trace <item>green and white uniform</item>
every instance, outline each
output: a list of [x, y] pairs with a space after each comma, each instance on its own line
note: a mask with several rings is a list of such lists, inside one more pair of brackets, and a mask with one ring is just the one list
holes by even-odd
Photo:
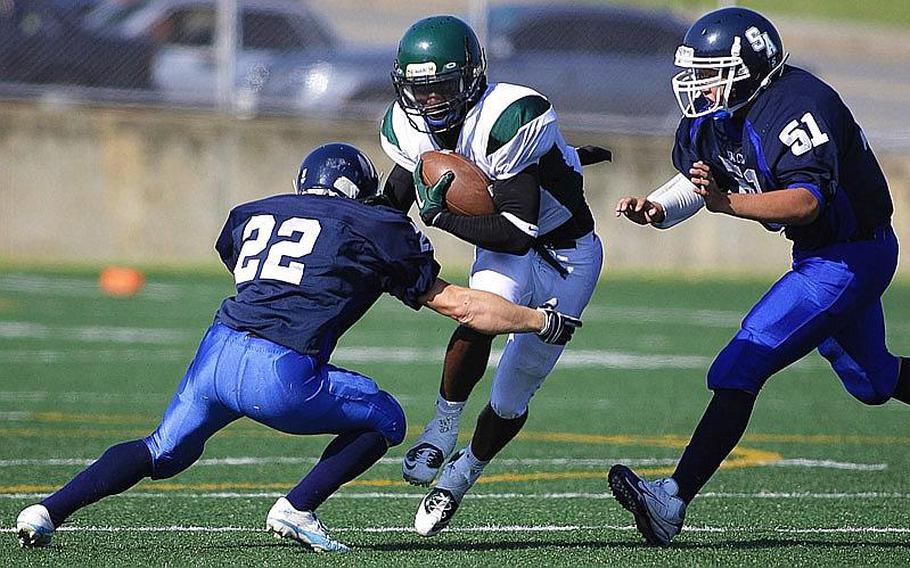
[[[492, 193], [500, 215], [539, 245], [520, 255], [477, 248], [470, 281], [470, 287], [495, 293], [515, 303], [534, 306], [556, 297], [560, 311], [579, 317], [591, 297], [602, 266], [602, 246], [593, 229], [593, 220], [584, 198], [582, 168], [576, 149], [567, 144], [558, 127], [556, 113], [547, 99], [532, 89], [507, 83], [492, 83], [467, 112], [454, 147], [447, 148], [473, 161], [493, 182]], [[494, 378], [491, 405], [498, 415], [505, 418], [518, 417], [526, 411], [528, 402], [555, 364], [562, 350], [560, 346], [547, 345], [532, 335], [520, 334], [510, 337]], [[381, 143], [385, 152], [398, 165], [412, 173], [423, 152], [442, 149], [439, 138], [433, 135], [421, 117], [406, 114], [397, 101], [388, 108], [381, 125]], [[500, 184], [532, 166], [536, 166], [539, 183], [536, 194], [519, 196], [511, 201], [537, 200], [534, 207], [517, 206], [513, 211], [500, 208], [496, 191], [508, 184]], [[563, 277], [541, 254], [553, 255], [568, 273]]]

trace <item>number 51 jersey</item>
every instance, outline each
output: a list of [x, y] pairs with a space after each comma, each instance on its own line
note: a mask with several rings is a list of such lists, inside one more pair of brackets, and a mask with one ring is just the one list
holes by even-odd
[[430, 242], [405, 215], [388, 207], [366, 205], [344, 197], [284, 194], [242, 204], [231, 211], [215, 247], [226, 267], [234, 274], [237, 295], [224, 299], [215, 319], [237, 330], [249, 332], [324, 362], [328, 360], [340, 336], [364, 314], [383, 292], [388, 292], [412, 308], [419, 309], [419, 298], [431, 288], [439, 271]]
[[786, 236], [794, 241], [794, 249], [816, 249], [835, 243], [864, 238], [877, 226], [889, 221], [893, 208], [886, 180], [864, 134], [847, 107], [833, 89], [810, 73], [796, 67], [786, 66], [782, 75], [771, 82], [748, 111], [741, 128], [731, 119], [712, 115], [696, 118], [684, 118], [680, 123], [673, 152], [673, 162], [678, 171], [688, 177], [691, 164], [702, 159], [709, 165], [719, 186], [728, 192], [753, 193], [800, 187], [810, 190], [819, 201], [819, 215], [812, 224], [801, 226], [765, 226], [771, 230], [785, 229]]

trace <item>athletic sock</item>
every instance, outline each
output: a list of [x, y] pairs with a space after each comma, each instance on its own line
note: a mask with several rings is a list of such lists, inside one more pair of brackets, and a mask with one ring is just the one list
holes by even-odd
[[482, 471], [490, 462], [490, 460], [482, 460], [476, 457], [473, 451], [472, 444], [469, 444], [465, 450], [463, 456], [472, 471]]
[[287, 498], [294, 508], [300, 511], [313, 511], [341, 486], [357, 477], [378, 461], [387, 452], [388, 444], [383, 434], [373, 430], [362, 430], [338, 435], [325, 449], [319, 461], [307, 475], [288, 493]]
[[714, 394], [706, 410], [680, 460], [672, 477], [679, 487], [678, 496], [688, 504], [707, 482], [741, 438], [747, 426], [755, 401], [756, 396], [746, 391], [727, 389], [717, 389]]
[[910, 358], [902, 357], [900, 359], [900, 371], [895, 391], [891, 397], [904, 403], [906, 404], [910, 404]]
[[449, 401], [444, 398], [442, 394], [437, 394], [436, 407], [437, 414], [449, 415], [454, 414], [460, 414], [464, 409], [466, 402], [464, 401]]
[[100, 458], [80, 473], [62, 488], [42, 501], [49, 513], [54, 526], [59, 527], [74, 511], [97, 501], [106, 496], [118, 494], [130, 488], [144, 478], [152, 476], [152, 459], [148, 448], [142, 440], [129, 441], [108, 448]]

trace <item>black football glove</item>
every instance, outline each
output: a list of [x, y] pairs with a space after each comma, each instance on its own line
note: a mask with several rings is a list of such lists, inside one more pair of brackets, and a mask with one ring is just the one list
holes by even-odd
[[421, 218], [426, 225], [432, 226], [439, 214], [445, 210], [445, 195], [455, 176], [451, 171], [447, 171], [432, 185], [424, 184], [422, 175], [423, 163], [420, 159], [413, 173], [413, 178], [415, 189], [415, 196]]
[[583, 326], [582, 321], [578, 318], [564, 314], [555, 310], [556, 303], [556, 299], [552, 299], [537, 308], [537, 310], [543, 312], [546, 318], [546, 323], [543, 329], [536, 333], [541, 340], [549, 344], [564, 345], [571, 339], [574, 332], [578, 328]]

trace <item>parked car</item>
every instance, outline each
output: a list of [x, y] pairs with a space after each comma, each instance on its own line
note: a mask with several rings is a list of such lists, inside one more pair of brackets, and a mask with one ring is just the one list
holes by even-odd
[[663, 130], [678, 121], [679, 113], [670, 84], [671, 77], [679, 70], [674, 67], [674, 54], [688, 27], [669, 12], [596, 4], [516, 5], [495, 6], [488, 15], [489, 28], [487, 44], [488, 74], [491, 80], [525, 84], [541, 91], [551, 100], [559, 114], [578, 115], [583, 120], [599, 115], [641, 130]]
[[[86, 17], [86, 27], [122, 38], [156, 41], [159, 47], [152, 66], [152, 83], [166, 98], [204, 103], [214, 102], [217, 73], [217, 55], [215, 50], [217, 9], [218, 2], [214, 0], [121, 0], [100, 6]], [[273, 60], [285, 54], [295, 53], [297, 57], [310, 58], [308, 54], [329, 52], [337, 42], [327, 25], [303, 3], [289, 0], [238, 0], [238, 41], [234, 71], [234, 87], [244, 91], [257, 91], [266, 78]]]
[[[547, 96], [566, 123], [627, 129], [636, 131], [665, 132], [678, 123], [679, 113], [670, 85], [670, 79], [677, 70], [673, 63], [674, 54], [688, 26], [668, 12], [589, 4], [550, 5], [540, 4], [494, 6], [488, 14], [488, 38], [486, 44], [489, 80], [529, 85]], [[395, 46], [364, 52], [342, 47], [320, 58], [299, 58], [297, 54], [289, 54], [275, 61], [263, 93], [275, 107], [289, 101], [299, 110], [340, 110], [378, 117], [395, 95], [389, 76], [395, 56]]]
[[154, 44], [141, 38], [122, 38], [108, 37], [86, 29], [81, 24], [81, 16], [91, 5], [86, 0], [65, 2], [58, 0], [8, 0], [0, 5], [0, 81], [13, 83], [69, 84], [96, 87], [129, 88], [148, 88], [150, 84], [150, 68], [156, 49]]

